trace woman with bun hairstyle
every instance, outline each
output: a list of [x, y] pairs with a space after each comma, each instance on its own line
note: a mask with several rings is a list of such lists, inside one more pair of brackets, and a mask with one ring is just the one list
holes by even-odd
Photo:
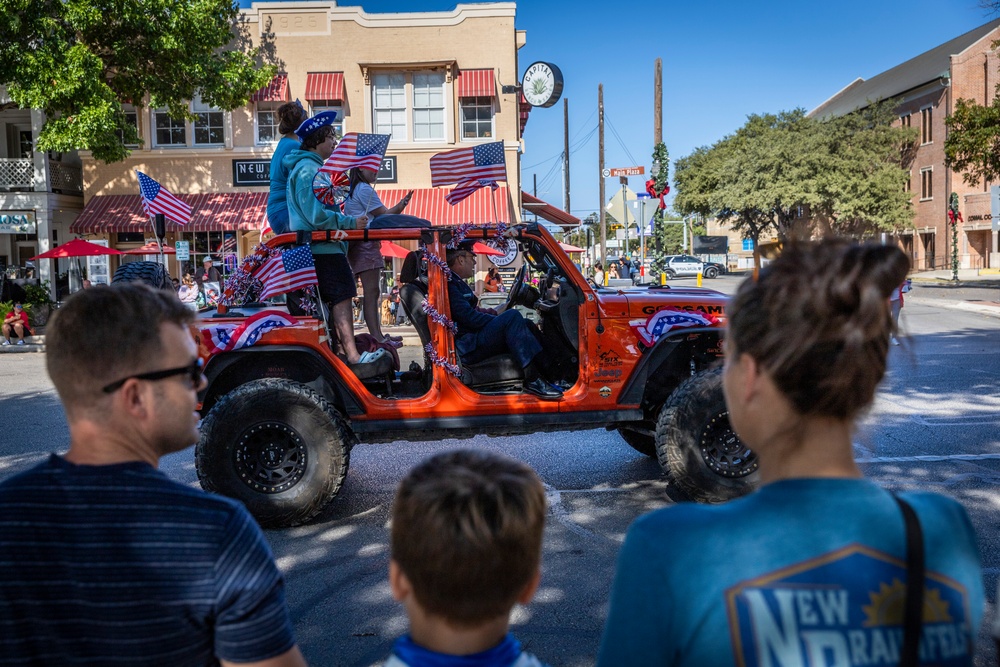
[[[951, 498], [928, 492], [891, 493], [864, 479], [854, 459], [852, 442], [860, 415], [871, 406], [886, 369], [892, 324], [888, 296], [904, 280], [910, 262], [899, 248], [828, 240], [790, 245], [753, 280], [744, 280], [726, 310], [728, 321], [722, 382], [732, 428], [758, 457], [762, 486], [750, 495], [719, 505], [681, 504], [643, 515], [630, 526], [620, 554], [597, 665], [913, 665], [919, 664], [970, 665], [984, 606], [982, 575], [974, 531], [962, 506]], [[913, 603], [911, 656], [907, 660], [903, 624], [908, 594]], [[919, 567], [922, 550], [922, 575], [908, 575], [907, 564]], [[903, 518], [912, 509], [916, 523]], [[922, 604], [916, 595], [923, 581]]]
[[289, 217], [287, 203], [287, 182], [289, 174], [288, 168], [283, 164], [284, 158], [292, 151], [299, 148], [300, 143], [295, 131], [308, 116], [299, 101], [282, 104], [276, 111], [279, 120], [278, 131], [282, 136], [275, 148], [270, 165], [270, 189], [268, 197], [266, 212], [269, 224], [275, 234], [287, 233], [289, 229]]

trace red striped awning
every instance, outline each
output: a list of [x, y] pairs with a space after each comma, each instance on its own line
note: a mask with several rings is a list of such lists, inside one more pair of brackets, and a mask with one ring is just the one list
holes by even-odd
[[271, 82], [254, 93], [249, 100], [252, 102], [286, 102], [290, 101], [290, 97], [287, 74], [278, 74], [273, 77]]
[[532, 107], [527, 101], [523, 94], [521, 94], [519, 104], [519, 131], [522, 136]]
[[343, 72], [309, 72], [307, 76], [306, 87], [304, 97], [307, 101], [324, 100], [332, 100], [341, 101], [345, 100], [344, 87], [344, 77]]
[[[235, 193], [183, 194], [176, 195], [192, 207], [191, 222], [183, 227], [168, 218], [166, 222], [166, 231], [259, 231], [266, 214], [268, 192], [240, 192]], [[88, 234], [112, 232], [141, 232], [151, 230], [150, 218], [143, 213], [140, 195], [100, 195], [92, 198], [69, 228], [72, 234]]]
[[[416, 189], [412, 198], [404, 213], [429, 220], [435, 225], [452, 225], [472, 222], [478, 224], [496, 222], [498, 217], [505, 222], [510, 222], [508, 203], [508, 189], [504, 184], [495, 191], [488, 187], [481, 188], [467, 198], [453, 206], [446, 201], [445, 196], [451, 189], [450, 187]], [[405, 189], [387, 189], [377, 188], [378, 195], [386, 207], [392, 207], [411, 190]], [[497, 208], [494, 215], [494, 200]]]
[[494, 69], [472, 69], [468, 70], [462, 70], [458, 78], [458, 95], [460, 98], [471, 97], [495, 97], [496, 91], [494, 75]]
[[522, 191], [521, 195], [522, 199], [522, 207], [526, 210], [537, 215], [546, 220], [555, 224], [566, 227], [575, 227], [581, 224], [580, 219], [528, 193]]

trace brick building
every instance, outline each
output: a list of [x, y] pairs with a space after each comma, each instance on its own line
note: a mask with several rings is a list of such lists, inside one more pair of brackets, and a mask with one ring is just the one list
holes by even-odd
[[[73, 232], [104, 239], [119, 249], [137, 247], [152, 237], [149, 221], [142, 213], [134, 170], [143, 171], [194, 206], [193, 222], [182, 229], [168, 221], [168, 242], [188, 241], [194, 267], [209, 253], [229, 272], [257, 241], [265, 218], [269, 160], [278, 136], [275, 110], [285, 101], [299, 99], [310, 113], [332, 109], [338, 112], [340, 131], [392, 134], [377, 188], [389, 207], [411, 189], [417, 191], [406, 212], [442, 223], [519, 219], [521, 134], [529, 111], [518, 92], [503, 92], [518, 82], [518, 49], [526, 43], [525, 31], [515, 30], [515, 3], [509, 2], [462, 5], [445, 12], [367, 14], [358, 6], [339, 7], [334, 0], [318, 1], [254, 3], [242, 12], [256, 41], [269, 34], [282, 71], [244, 107], [228, 113], [191, 100], [196, 122], [171, 120], [164, 110], [126, 107], [144, 142], [124, 163], [103, 164], [82, 151], [85, 209], [72, 226]], [[429, 157], [438, 152], [493, 141], [504, 142], [508, 181], [492, 196], [488, 187], [453, 208], [443, 201], [448, 188], [431, 188]], [[178, 267], [171, 260], [168, 269], [176, 276]]]
[[958, 99], [968, 99], [984, 105], [992, 103], [1000, 77], [1000, 61], [991, 44], [1000, 38], [999, 19], [974, 29], [867, 80], [858, 78], [812, 111], [810, 115], [818, 118], [843, 115], [878, 99], [898, 98], [899, 123], [920, 129], [918, 145], [907, 188], [913, 192], [914, 228], [899, 234], [899, 243], [910, 254], [916, 271], [949, 266], [951, 242], [948, 234], [947, 209], [950, 193], [957, 192], [965, 222], [959, 224], [958, 251], [962, 268], [1000, 267], [996, 232], [991, 232], [990, 208], [990, 182], [970, 186], [955, 172], [945, 166], [944, 141], [946, 134], [945, 120]]

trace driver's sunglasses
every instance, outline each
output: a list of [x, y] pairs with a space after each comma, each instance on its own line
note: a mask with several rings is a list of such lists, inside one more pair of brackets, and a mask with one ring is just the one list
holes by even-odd
[[154, 381], [160, 380], [179, 375], [188, 374], [188, 378], [193, 389], [197, 389], [201, 384], [203, 376], [203, 362], [201, 358], [197, 358], [188, 365], [181, 367], [151, 372], [129, 376], [109, 384], [102, 388], [103, 393], [113, 393], [123, 386], [125, 382], [131, 379]]

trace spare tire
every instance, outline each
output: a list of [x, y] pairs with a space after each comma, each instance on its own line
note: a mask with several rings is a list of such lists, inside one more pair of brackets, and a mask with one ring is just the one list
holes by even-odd
[[112, 279], [112, 284], [122, 282], [141, 282], [155, 288], [174, 290], [173, 284], [164, 266], [158, 262], [140, 261], [122, 264], [115, 272]]

